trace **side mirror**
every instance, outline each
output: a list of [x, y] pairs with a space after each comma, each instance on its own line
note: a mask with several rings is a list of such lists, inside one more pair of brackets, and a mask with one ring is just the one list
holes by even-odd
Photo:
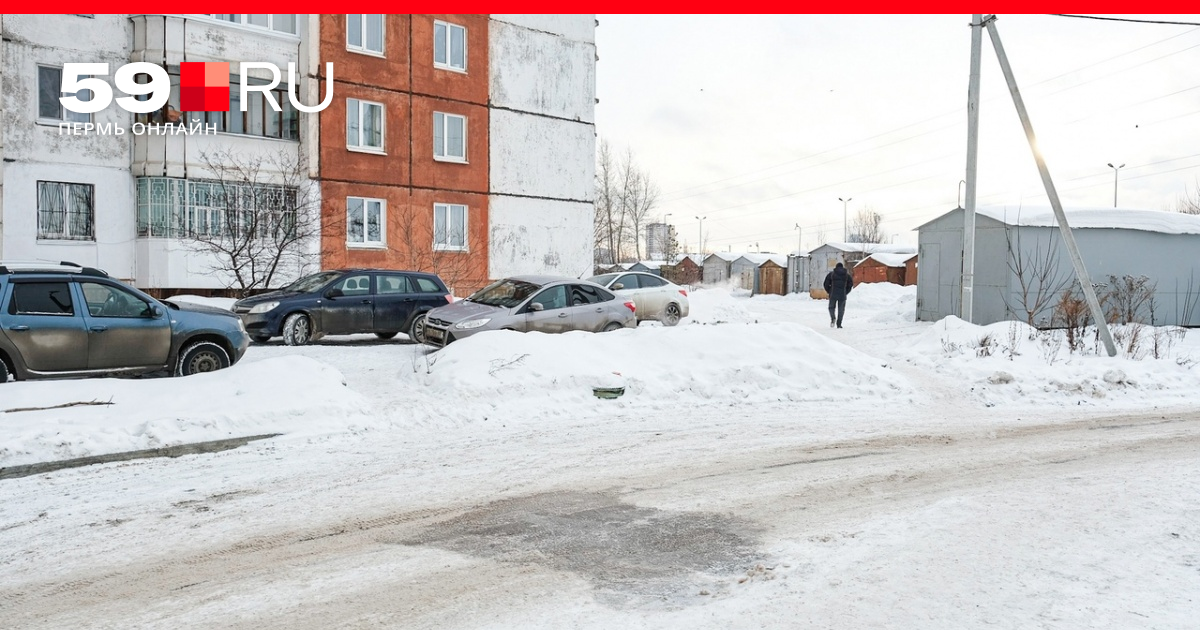
[[540, 312], [544, 310], [544, 304], [535, 302], [529, 305], [528, 310], [532, 312]]
[[624, 285], [621, 283], [614, 283], [611, 287], [612, 290], [620, 290], [624, 289]]
[[152, 305], [149, 310], [149, 316], [153, 318], [157, 318], [162, 316], [163, 312], [162, 308], [157, 305]]
[[339, 288], [331, 288], [325, 292], [324, 296], [329, 299], [333, 299], [344, 296], [344, 292]]

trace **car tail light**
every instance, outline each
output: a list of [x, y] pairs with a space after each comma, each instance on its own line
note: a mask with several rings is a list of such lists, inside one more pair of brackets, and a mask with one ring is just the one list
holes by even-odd
[[625, 308], [626, 307], [632, 312], [636, 313], [636, 306], [634, 302], [630, 301], [626, 301], [624, 304]]
[[686, 290], [684, 289], [679, 289], [679, 293], [684, 297], [687, 297], [688, 295]]

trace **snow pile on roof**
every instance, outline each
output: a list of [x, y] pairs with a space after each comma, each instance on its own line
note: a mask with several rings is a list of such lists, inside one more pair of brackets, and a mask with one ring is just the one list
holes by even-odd
[[[1144, 410], [1160, 406], [1189, 404], [1200, 387], [1200, 370], [1192, 368], [1200, 357], [1200, 334], [1189, 338], [1184, 329], [1141, 327], [1133, 353], [1129, 352], [1135, 326], [1119, 326], [1112, 329], [1120, 351], [1118, 357], [1109, 357], [1096, 345], [1094, 330], [1084, 332], [1085, 348], [1072, 354], [1068, 349], [1063, 331], [1037, 331], [1021, 322], [1002, 322], [979, 327], [951, 315], [926, 329], [909, 347], [894, 351], [891, 356], [924, 371], [960, 382], [960, 395], [976, 399], [989, 407], [997, 404], [1020, 405], [1032, 407], [1093, 405], [1106, 410], [1120, 406]], [[1152, 348], [1157, 334], [1161, 358], [1155, 360]]]
[[913, 254], [917, 253], [917, 247], [910, 245], [887, 244], [871, 243], [858, 243], [830, 242], [821, 246], [828, 247], [845, 252], [887, 253], [896, 254]]
[[[1063, 210], [1071, 228], [1096, 228], [1125, 229], [1156, 232], [1170, 234], [1200, 234], [1200, 216], [1173, 212], [1136, 209], [1097, 208], [1072, 208]], [[977, 213], [1011, 225], [1039, 227], [1057, 227], [1058, 223], [1052, 209], [1048, 207], [979, 207]]]
[[725, 252], [716, 252], [711, 254], [706, 255], [704, 259], [714, 256], [726, 262], [732, 262], [746, 254], [741, 253]]
[[491, 406], [519, 404], [529, 416], [551, 413], [577, 414], [580, 406], [613, 405], [613, 401], [594, 401], [592, 387], [624, 386], [627, 392], [617, 403], [638, 411], [650, 404], [678, 401], [682, 404], [739, 403], [749, 398], [761, 401], [815, 401], [848, 400], [869, 397], [885, 400], [901, 393], [912, 394], [906, 379], [881, 365], [881, 361], [833, 341], [805, 326], [793, 323], [763, 323], [759, 324], [683, 325], [672, 328], [649, 327], [599, 334], [576, 332], [555, 335], [498, 331], [480, 333], [439, 350], [436, 362], [422, 380], [426, 391], [443, 396], [446, 401], [485, 401]]
[[335, 432], [363, 422], [370, 407], [362, 395], [348, 388], [340, 371], [312, 359], [298, 355], [237, 364], [226, 370], [182, 378], [55, 380], [5, 383], [0, 411], [81, 402], [113, 403], [5, 413], [0, 424], [0, 467], [273, 433]]
[[916, 253], [901, 254], [885, 253], [874, 253], [858, 263], [859, 266], [869, 260], [874, 260], [888, 267], [904, 267], [907, 261], [916, 255]]
[[769, 260], [782, 267], [787, 267], [787, 256], [779, 254], [757, 253], [742, 254], [741, 258], [744, 258], [757, 266], [760, 266]]
[[648, 269], [655, 270], [659, 270], [662, 266], [670, 264], [666, 261], [662, 260], [645, 260], [639, 261], [639, 265], [640, 264]]

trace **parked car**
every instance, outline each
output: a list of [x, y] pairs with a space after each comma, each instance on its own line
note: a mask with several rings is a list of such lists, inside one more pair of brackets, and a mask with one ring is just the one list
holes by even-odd
[[262, 343], [281, 335], [286, 345], [303, 345], [327, 335], [371, 333], [382, 339], [390, 339], [403, 331], [415, 342], [420, 342], [425, 320], [425, 313], [437, 306], [444, 306], [453, 300], [441, 278], [431, 273], [374, 269], [344, 269], [320, 272], [300, 279], [283, 289], [239, 300], [234, 304], [233, 312], [239, 315], [253, 340]]
[[518, 276], [497, 281], [468, 297], [453, 304], [433, 309], [426, 317], [424, 343], [439, 347], [485, 330], [538, 331], [548, 333], [560, 333], [574, 330], [603, 332], [636, 326], [636, 306], [632, 301], [619, 299], [612, 293], [592, 282], [571, 278], [547, 276]]
[[636, 303], [638, 321], [656, 320], [667, 326], [674, 326], [684, 317], [689, 315], [690, 307], [687, 292], [684, 288], [654, 274], [641, 272], [626, 272], [624, 273], [611, 273], [595, 276], [589, 280], [609, 289], [619, 296], [630, 298]]
[[182, 376], [222, 369], [240, 360], [250, 341], [240, 319], [229, 312], [205, 306], [157, 300], [114, 279], [102, 271], [71, 263], [0, 263], [0, 384], [9, 380], [10, 374], [18, 380], [53, 377], [143, 374], [166, 371]]

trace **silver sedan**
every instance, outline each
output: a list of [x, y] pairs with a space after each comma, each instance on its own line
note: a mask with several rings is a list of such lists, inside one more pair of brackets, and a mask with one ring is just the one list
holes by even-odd
[[684, 288], [657, 275], [643, 272], [628, 272], [624, 273], [610, 273], [592, 277], [590, 280], [612, 291], [620, 297], [633, 300], [637, 308], [637, 321], [656, 320], [667, 326], [674, 326], [683, 318], [688, 316], [690, 308], [687, 292]]
[[433, 309], [426, 314], [423, 342], [439, 347], [479, 332], [489, 330], [538, 331], [548, 333], [560, 333], [574, 330], [601, 332], [636, 327], [636, 307], [633, 301], [620, 298], [604, 288], [587, 280], [549, 276], [516, 276], [495, 282], [467, 298], [449, 305]]

